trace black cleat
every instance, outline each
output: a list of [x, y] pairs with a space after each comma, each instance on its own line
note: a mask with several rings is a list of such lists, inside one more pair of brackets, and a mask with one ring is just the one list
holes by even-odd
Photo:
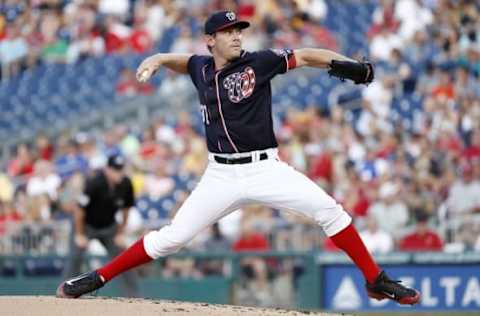
[[372, 284], [368, 283], [366, 285], [368, 296], [377, 300], [390, 299], [404, 305], [407, 304], [413, 305], [419, 302], [420, 298], [420, 294], [417, 290], [406, 287], [399, 283], [402, 281], [397, 281], [391, 280], [383, 270]]
[[96, 271], [92, 271], [80, 275], [67, 280], [61, 283], [57, 289], [56, 296], [60, 298], [77, 298], [84, 294], [92, 292], [104, 286], [104, 282], [102, 280], [100, 276]]

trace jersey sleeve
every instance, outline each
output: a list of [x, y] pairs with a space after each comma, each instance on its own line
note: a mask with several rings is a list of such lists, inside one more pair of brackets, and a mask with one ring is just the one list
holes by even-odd
[[256, 52], [256, 57], [255, 55], [257, 65], [256, 69], [257, 75], [261, 76], [265, 79], [271, 79], [275, 76], [279, 74], [283, 74], [296, 67], [296, 63], [295, 56], [293, 50], [289, 49], [269, 49], [265, 50]]
[[198, 80], [200, 80], [200, 75], [205, 64], [205, 56], [193, 55], [189, 58], [187, 65], [187, 69], [192, 81], [193, 82], [196, 87], [197, 85]]

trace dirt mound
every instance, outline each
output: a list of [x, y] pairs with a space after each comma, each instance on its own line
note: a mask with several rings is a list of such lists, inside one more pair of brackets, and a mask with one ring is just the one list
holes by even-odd
[[74, 300], [70, 299], [59, 299], [54, 297], [44, 296], [0, 296], [0, 316], [30, 316], [34, 315], [57, 316], [63, 315], [74, 316], [89, 316], [93, 315], [110, 316], [139, 316], [148, 315], [177, 316], [234, 316], [253, 315], [258, 316], [262, 315], [275, 316], [302, 316], [306, 315], [313, 316], [332, 316], [335, 314], [316, 313], [305, 311], [294, 311], [279, 309], [270, 309], [224, 305], [217, 305], [202, 303], [192, 303], [172, 301], [167, 301], [140, 299], [134, 299], [93, 297], [83, 298]]

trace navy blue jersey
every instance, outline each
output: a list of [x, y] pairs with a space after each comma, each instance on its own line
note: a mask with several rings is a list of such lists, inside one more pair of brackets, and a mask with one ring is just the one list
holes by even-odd
[[274, 135], [271, 106], [271, 88], [270, 81], [276, 74], [282, 74], [295, 67], [295, 60], [292, 50], [267, 50], [255, 52], [242, 51], [241, 56], [218, 71], [215, 71], [213, 56], [205, 56], [193, 55], [188, 62], [188, 71], [197, 90], [201, 105], [201, 110], [205, 126], [208, 150], [214, 153], [228, 153], [245, 152], [277, 147], [278, 145]]

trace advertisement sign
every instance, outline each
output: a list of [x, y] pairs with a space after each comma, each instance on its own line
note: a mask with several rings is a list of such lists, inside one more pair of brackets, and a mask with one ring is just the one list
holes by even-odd
[[[480, 311], [480, 264], [450, 264], [432, 265], [426, 264], [424, 265], [384, 265], [385, 270], [393, 279], [401, 280], [403, 284], [413, 287], [421, 291], [421, 302], [415, 306], [415, 310], [449, 310]], [[322, 266], [323, 286], [322, 300], [324, 308], [331, 310], [355, 311], [364, 310], [405, 310], [411, 308], [403, 306], [389, 300], [376, 301], [367, 297], [364, 285], [365, 281], [360, 271], [353, 265], [333, 265]]]

